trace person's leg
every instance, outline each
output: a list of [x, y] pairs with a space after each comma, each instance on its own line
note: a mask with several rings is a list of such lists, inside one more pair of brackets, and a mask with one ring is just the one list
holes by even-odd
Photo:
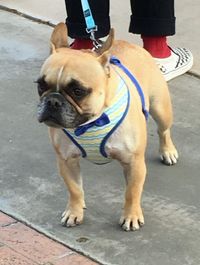
[[167, 36], [175, 35], [175, 25], [174, 4], [174, 0], [131, 0], [131, 10], [132, 12], [130, 25], [129, 32], [139, 34], [141, 35], [143, 42], [143, 47], [156, 59], [159, 66], [164, 76], [167, 81], [188, 71], [192, 67], [193, 63], [193, 57], [190, 51], [184, 48], [178, 48], [172, 49], [168, 46], [167, 41]]
[[144, 48], [150, 52], [153, 57], [160, 58], [165, 58], [170, 56], [171, 52], [167, 44], [166, 36], [175, 35], [175, 27], [174, 4], [174, 0], [153, 0], [149, 1], [143, 0], [131, 0], [131, 12], [132, 10], [131, 20], [130, 24], [129, 31], [133, 33], [140, 34], [143, 40]]
[[[86, 31], [86, 26], [82, 8], [80, 0], [65, 0], [65, 2], [67, 14], [66, 24], [68, 29], [68, 33], [70, 37], [75, 39], [75, 41], [71, 48], [74, 48], [80, 49], [83, 48], [92, 48], [92, 42], [89, 40], [90, 36]], [[98, 27], [98, 30], [95, 35], [96, 38], [100, 38], [105, 36], [108, 35], [110, 28], [109, 5], [109, 0], [103, 0], [99, 1], [93, 0], [89, 0], [88, 2], [90, 6], [91, 10], [95, 23]]]
[[132, 13], [129, 31], [133, 33], [140, 34], [146, 36], [167, 36], [175, 34], [175, 27], [174, 4], [174, 0], [147, 0], [149, 1], [143, 0], [131, 0], [131, 9]]

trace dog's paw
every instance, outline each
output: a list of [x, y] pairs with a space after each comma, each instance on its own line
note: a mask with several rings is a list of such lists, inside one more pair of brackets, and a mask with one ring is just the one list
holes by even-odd
[[144, 224], [144, 219], [141, 208], [137, 210], [132, 212], [131, 214], [123, 214], [120, 219], [119, 223], [123, 230], [128, 231], [136, 231], [140, 229]]
[[169, 150], [164, 150], [160, 153], [160, 157], [163, 164], [171, 166], [172, 165], [176, 164], [178, 161], [178, 153], [176, 149], [174, 148], [173, 148]]
[[62, 225], [68, 227], [73, 227], [79, 225], [83, 222], [83, 209], [79, 210], [76, 210], [68, 209], [64, 211], [62, 215], [61, 222]]

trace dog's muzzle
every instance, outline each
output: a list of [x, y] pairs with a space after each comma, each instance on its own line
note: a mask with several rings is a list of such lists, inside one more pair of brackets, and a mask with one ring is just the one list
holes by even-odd
[[37, 116], [40, 123], [44, 122], [47, 125], [51, 127], [75, 128], [78, 125], [83, 122], [85, 122], [85, 117], [80, 115], [72, 104], [67, 101], [62, 94], [54, 92], [41, 99], [41, 101], [38, 106], [38, 114]]

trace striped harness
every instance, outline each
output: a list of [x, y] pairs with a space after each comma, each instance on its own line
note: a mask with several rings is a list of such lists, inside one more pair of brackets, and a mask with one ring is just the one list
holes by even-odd
[[[119, 82], [113, 102], [110, 107], [106, 108], [103, 113], [99, 118], [94, 121], [81, 125], [75, 129], [63, 129], [64, 132], [79, 149], [83, 157], [92, 162], [96, 164], [103, 164], [111, 162], [112, 158], [108, 156], [105, 150], [105, 146], [108, 139], [113, 133], [117, 129], [124, 119], [128, 111], [130, 102], [130, 95], [128, 87], [124, 79], [120, 76], [118, 72], [116, 71], [119, 81]], [[136, 79], [132, 76], [134, 80], [131, 78], [135, 85], [141, 98], [143, 112], [146, 118], [147, 118], [148, 113], [145, 108], [144, 97], [141, 88], [138, 83]], [[121, 68], [119, 64], [121, 65], [128, 71], [120, 62], [117, 58], [113, 57], [111, 59], [111, 63], [117, 65]]]

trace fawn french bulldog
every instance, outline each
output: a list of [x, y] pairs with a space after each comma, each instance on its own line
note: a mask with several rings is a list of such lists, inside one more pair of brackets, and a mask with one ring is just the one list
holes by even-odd
[[[168, 165], [177, 164], [178, 154], [170, 135], [170, 128], [172, 124], [172, 109], [170, 97], [167, 85], [159, 69], [151, 56], [142, 48], [124, 41], [115, 41], [113, 29], [101, 48], [96, 51], [86, 50], [76, 50], [70, 49], [67, 39], [67, 29], [64, 23], [59, 23], [54, 30], [51, 37], [51, 53], [42, 66], [41, 72], [37, 82], [40, 101], [38, 108], [38, 120], [45, 123], [49, 128], [50, 139], [55, 150], [59, 172], [63, 178], [69, 192], [69, 201], [63, 214], [61, 222], [68, 227], [75, 226], [82, 223], [85, 204], [79, 162], [81, 156], [97, 164], [106, 163], [116, 158], [123, 167], [126, 183], [125, 202], [120, 220], [120, 224], [125, 231], [138, 230], [144, 223], [144, 219], [141, 204], [141, 197], [146, 174], [145, 153], [147, 136], [146, 127], [146, 119], [149, 112], [157, 124], [160, 143], [160, 156], [163, 162]], [[123, 68], [131, 72], [131, 78]]]

